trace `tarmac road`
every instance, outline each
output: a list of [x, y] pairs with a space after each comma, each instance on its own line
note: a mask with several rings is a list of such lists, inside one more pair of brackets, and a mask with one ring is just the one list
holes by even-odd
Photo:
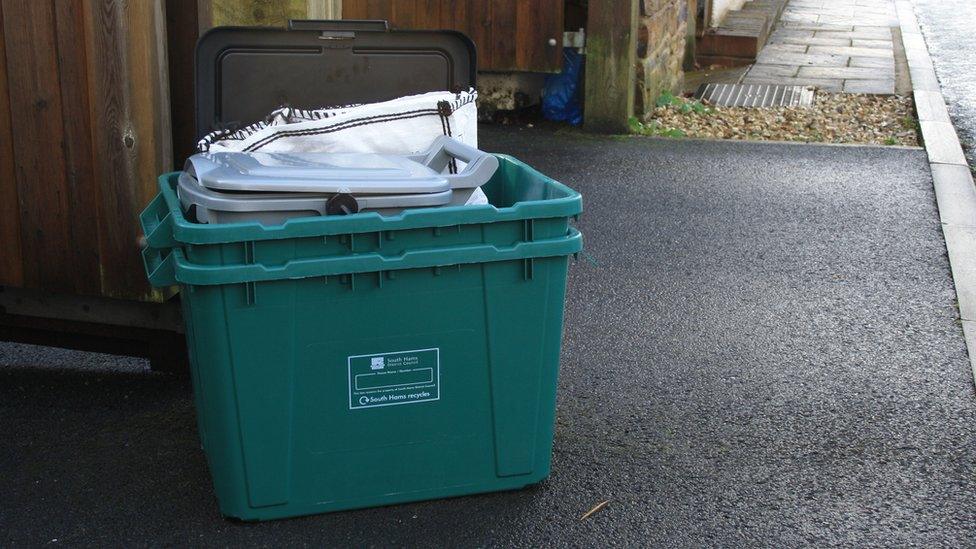
[[976, 20], [976, 4], [970, 0], [913, 0], [915, 10], [934, 64], [949, 111], [970, 165], [976, 167], [976, 59], [972, 54], [976, 44], [976, 36], [972, 31], [972, 21]]
[[[715, 546], [878, 545], [968, 545], [976, 536], [976, 400], [925, 155], [921, 150], [589, 137], [569, 132], [489, 127], [482, 132], [482, 148], [511, 153], [583, 192], [586, 212], [580, 222], [588, 257], [571, 269], [552, 477], [527, 490], [257, 524], [238, 524], [219, 517], [196, 433], [187, 380], [146, 372], [139, 360], [0, 343], [0, 545], [125, 545], [584, 546], [607, 545]], [[582, 522], [579, 516], [604, 499], [610, 505]]]

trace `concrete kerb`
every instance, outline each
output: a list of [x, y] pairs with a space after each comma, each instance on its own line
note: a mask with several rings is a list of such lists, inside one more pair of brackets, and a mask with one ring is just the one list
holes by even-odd
[[957, 295], [961, 320], [974, 377], [976, 377], [976, 187], [957, 135], [951, 122], [939, 82], [910, 0], [897, 0], [896, 5], [901, 33], [911, 76], [923, 142], [928, 154], [945, 241]]
[[921, 90], [916, 90], [913, 92], [918, 116], [920, 122], [929, 122], [952, 123], [943, 97], [940, 92], [936, 92]]
[[920, 121], [919, 124], [921, 128], [924, 144], [931, 164], [940, 164], [967, 165], [966, 159], [952, 123], [948, 122]]
[[934, 184], [941, 221], [944, 225], [960, 227], [976, 228], [976, 190], [970, 169], [966, 166], [946, 164], [931, 164]]

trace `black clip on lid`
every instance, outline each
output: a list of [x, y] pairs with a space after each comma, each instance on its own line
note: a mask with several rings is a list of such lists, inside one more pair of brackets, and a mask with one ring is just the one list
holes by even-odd
[[351, 215], [359, 212], [359, 205], [357, 200], [351, 194], [345, 193], [337, 193], [329, 198], [326, 203], [326, 215]]
[[198, 40], [196, 51], [196, 127], [198, 137], [233, 124], [249, 124], [262, 119], [273, 110], [285, 105], [307, 109], [388, 100], [396, 97], [434, 91], [467, 89], [476, 83], [476, 54], [474, 45], [468, 37], [458, 31], [437, 31], [389, 30], [386, 21], [348, 20], [297, 20], [289, 22], [288, 28], [218, 27], [211, 29]]

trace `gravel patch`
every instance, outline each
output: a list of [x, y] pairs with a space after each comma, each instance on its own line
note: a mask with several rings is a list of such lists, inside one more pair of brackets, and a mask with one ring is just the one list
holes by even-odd
[[631, 127], [636, 133], [680, 137], [836, 143], [848, 143], [909, 146], [919, 146], [918, 126], [911, 97], [856, 94], [835, 94], [818, 91], [812, 107], [743, 108], [739, 107], [719, 107], [686, 98], [666, 96], [643, 122], [632, 121]]

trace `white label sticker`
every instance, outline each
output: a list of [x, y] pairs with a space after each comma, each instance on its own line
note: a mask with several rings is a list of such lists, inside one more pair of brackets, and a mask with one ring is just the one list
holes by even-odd
[[417, 403], [439, 400], [439, 348], [391, 352], [367, 355], [348, 356], [349, 410], [357, 409]]

